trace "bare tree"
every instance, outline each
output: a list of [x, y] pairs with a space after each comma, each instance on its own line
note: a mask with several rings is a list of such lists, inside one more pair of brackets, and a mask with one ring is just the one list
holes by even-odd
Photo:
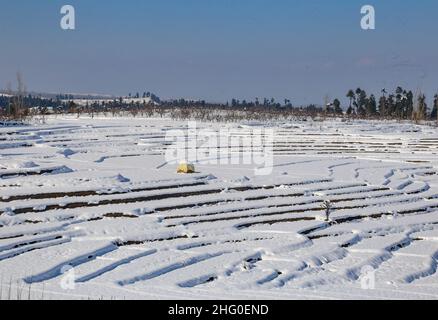
[[329, 200], [325, 200], [322, 205], [322, 208], [325, 210], [326, 220], [328, 223], [330, 220], [331, 211], [333, 207], [331, 201]]
[[416, 123], [420, 122], [418, 121], [426, 120], [427, 118], [427, 109], [426, 96], [420, 91], [417, 96], [417, 101], [415, 109], [413, 113], [413, 117]]
[[25, 111], [24, 101], [26, 93], [26, 89], [21, 73], [17, 72], [16, 76], [17, 84], [17, 88], [16, 92], [13, 91], [11, 83], [7, 83], [7, 88], [6, 90], [7, 94], [11, 96], [9, 104], [7, 107], [7, 117], [13, 120], [22, 120], [25, 116], [27, 112]]
[[21, 119], [23, 117], [24, 113], [24, 99], [26, 92], [26, 87], [25, 87], [22, 75], [19, 71], [16, 75], [17, 83], [17, 91], [15, 97], [16, 102], [15, 103], [15, 115], [17, 119]]

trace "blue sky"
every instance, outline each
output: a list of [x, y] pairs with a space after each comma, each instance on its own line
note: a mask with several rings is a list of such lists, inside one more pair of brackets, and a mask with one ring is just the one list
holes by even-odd
[[[291, 98], [294, 103], [322, 103], [324, 96], [344, 98], [347, 89], [359, 87], [378, 93], [382, 87], [393, 89], [398, 84], [415, 90], [420, 89], [431, 95], [438, 91], [438, 54], [437, 27], [438, 2], [434, 0], [236, 0], [74, 0], [67, 1], [48, 0], [1, 0], [0, 21], [0, 87], [6, 87], [8, 81], [13, 81], [18, 70], [23, 74], [29, 90], [51, 92], [99, 93], [121, 95], [149, 90], [164, 98], [199, 98], [215, 101], [224, 101], [232, 98], [249, 99], [260, 97]], [[63, 4], [73, 4], [76, 9], [76, 31], [64, 31], [59, 27], [60, 9]], [[363, 31], [360, 27], [360, 7], [371, 3], [376, 9], [376, 31]]]

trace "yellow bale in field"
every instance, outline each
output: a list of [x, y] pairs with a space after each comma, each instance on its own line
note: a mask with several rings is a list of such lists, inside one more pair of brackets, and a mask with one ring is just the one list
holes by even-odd
[[177, 173], [182, 174], [190, 174], [195, 173], [195, 168], [193, 164], [182, 163], [178, 165]]

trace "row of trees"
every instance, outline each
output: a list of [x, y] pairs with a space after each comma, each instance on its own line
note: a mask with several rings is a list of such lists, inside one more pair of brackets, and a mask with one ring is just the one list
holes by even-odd
[[257, 98], [253, 101], [241, 100], [233, 98], [230, 102], [227, 102], [223, 104], [216, 104], [208, 103], [204, 100], [193, 100], [179, 99], [162, 102], [163, 104], [170, 105], [177, 107], [189, 107], [195, 105], [193, 104], [209, 107], [218, 105], [227, 107], [244, 109], [247, 108], [256, 108], [260, 107], [269, 108], [285, 108], [283, 107], [291, 108], [295, 107], [292, 104], [290, 99], [284, 99], [284, 104], [277, 101], [273, 98], [262, 98], [264, 99]]
[[[355, 90], [349, 90], [346, 96], [349, 100], [349, 104], [345, 113], [342, 109], [340, 99], [335, 99], [331, 102], [327, 97], [323, 107], [312, 105], [294, 107], [289, 99], [285, 99], [281, 103], [272, 98], [255, 99], [255, 101], [250, 101], [233, 99], [226, 103], [209, 103], [203, 100], [199, 101], [180, 99], [176, 100], [162, 101], [155, 95], [149, 92], [143, 92], [143, 98], [150, 98], [145, 101], [122, 98], [97, 102], [91, 101], [84, 106], [75, 103], [72, 95], [60, 95], [49, 99], [27, 94], [21, 76], [17, 74], [17, 91], [8, 90], [9, 94], [0, 96], [0, 118], [18, 120], [35, 115], [45, 115], [49, 113], [88, 114], [93, 117], [99, 113], [117, 115], [127, 112], [133, 116], [168, 116], [174, 119], [195, 119], [207, 121], [260, 120], [286, 119], [292, 117], [332, 117], [409, 120], [417, 121], [424, 120], [438, 120], [438, 95], [434, 96], [433, 105], [430, 110], [427, 104], [426, 97], [422, 92], [417, 94], [399, 87], [392, 94], [383, 89], [378, 100], [374, 94], [368, 95], [366, 91], [359, 88]], [[136, 94], [130, 98], [139, 98], [141, 94]]]
[[407, 91], [401, 87], [397, 87], [394, 93], [389, 93], [383, 88], [379, 100], [372, 94], [368, 96], [365, 90], [359, 88], [354, 91], [350, 89], [346, 95], [349, 100], [349, 106], [346, 113], [349, 116], [364, 118], [371, 118], [415, 120], [415, 121], [437, 119], [438, 105], [438, 93], [434, 97], [432, 110], [430, 111], [427, 104], [425, 95], [421, 92], [414, 95], [413, 91]]
[[131, 93], [128, 94], [128, 97], [131, 98], [139, 99], [141, 98], [145, 99], [148, 98], [155, 102], [159, 103], [160, 102], [160, 98], [156, 95], [155, 94], [148, 91], [146, 92], [145, 90], [141, 96], [139, 92], [138, 92], [134, 95]]

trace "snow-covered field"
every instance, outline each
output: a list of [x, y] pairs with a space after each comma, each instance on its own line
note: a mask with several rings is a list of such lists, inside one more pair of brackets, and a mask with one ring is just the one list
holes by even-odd
[[[409, 124], [374, 122], [300, 122], [275, 125], [274, 158], [273, 173], [267, 176], [255, 176], [252, 165], [196, 165], [197, 174], [177, 175], [175, 164], [165, 162], [164, 153], [168, 145], [165, 140], [167, 130], [187, 128], [187, 123], [158, 119], [99, 118], [95, 119], [51, 118], [46, 125], [0, 128], [0, 299], [101, 299], [327, 299], [407, 298], [438, 299], [438, 132], [436, 128]], [[326, 222], [322, 203], [329, 199], [333, 205], [331, 221]], [[238, 124], [197, 124], [201, 128], [210, 127], [215, 130], [225, 127], [238, 128]]]

